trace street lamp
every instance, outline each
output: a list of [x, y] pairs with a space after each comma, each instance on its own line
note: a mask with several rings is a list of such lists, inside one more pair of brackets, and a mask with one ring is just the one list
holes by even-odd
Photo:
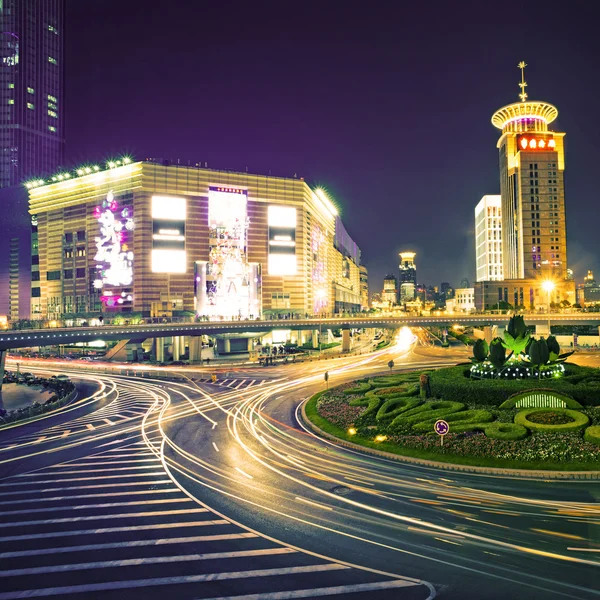
[[542, 289], [547, 292], [548, 296], [548, 336], [551, 332], [550, 327], [550, 315], [551, 293], [556, 287], [554, 282], [550, 280], [547, 280], [542, 283]]

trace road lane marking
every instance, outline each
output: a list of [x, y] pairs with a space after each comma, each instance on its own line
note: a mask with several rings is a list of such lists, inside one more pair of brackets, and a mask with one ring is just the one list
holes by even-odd
[[370, 486], [374, 486], [375, 484], [356, 478], [348, 476], [343, 477], [349, 481], [353, 481], [361, 484]]
[[[121, 474], [113, 475], [99, 475], [87, 477], [68, 478], [44, 480], [13, 481], [10, 483], [0, 484], [0, 487], [10, 487], [32, 485], [57, 483], [87, 481], [96, 481], [108, 479], [122, 479], [126, 477], [157, 477], [163, 475], [163, 472], [159, 471], [160, 472], [130, 473], [126, 475]], [[23, 490], [24, 494], [32, 490]], [[115, 482], [115, 485], [122, 485], [116, 482]], [[52, 490], [61, 488], [51, 488]], [[143, 484], [147, 482], [139, 482]]]
[[600, 552], [600, 548], [584, 548], [568, 547], [567, 550], [572, 551], [591, 552]]
[[198, 527], [222, 525], [230, 525], [229, 521], [222, 519], [214, 519], [213, 520], [171, 523], [165, 523], [146, 525], [122, 527], [115, 527], [69, 531], [62, 531], [14, 536], [8, 536], [0, 537], [0, 542], [6, 542], [20, 540], [45, 539], [60, 537], [68, 537], [82, 535], [100, 534], [139, 531], [155, 530], [190, 527]]
[[[146, 485], [168, 485], [173, 483], [168, 479], [166, 480], [147, 481], [123, 483], [116, 483], [91, 485], [54, 488], [48, 488], [40, 490], [35, 490], [36, 494], [55, 492], [60, 491], [84, 489], [92, 489], [112, 487], [128, 487]], [[0, 497], [28, 494], [28, 491], [5, 492], [0, 495]], [[42, 501], [47, 499], [38, 497], [36, 501]], [[16, 500], [16, 502], [21, 502], [21, 500]]]
[[[191, 498], [184, 497], [179, 499], [168, 498], [164, 499], [146, 500], [127, 502], [104, 503], [77, 505], [68, 507], [68, 511], [76, 510], [80, 510], [100, 508], [110, 508], [128, 506], [143, 506], [151, 504], [165, 504], [186, 503], [193, 502]], [[34, 509], [30, 508], [22, 510], [8, 511], [2, 511], [2, 515], [11, 515], [37, 513], [64, 511], [65, 506], [47, 507]]]
[[44, 440], [47, 439], [47, 436], [41, 436], [32, 443], [38, 444], [36, 443], [40, 443]]
[[236, 387], [235, 385], [235, 389], [238, 389], [246, 383], [246, 380], [242, 380]]
[[419, 582], [402, 580], [395, 580], [380, 582], [356, 584], [287, 591], [277, 592], [272, 592], [231, 596], [223, 596], [210, 598], [204, 600], [294, 600], [306, 598], [313, 598], [326, 596], [343, 595], [354, 593], [369, 592], [394, 588], [408, 587], [412, 586], [421, 585]]
[[327, 506], [307, 499], [300, 497], [295, 497], [295, 500], [301, 502], [320, 508], [326, 510], [332, 511], [334, 509], [332, 508]]
[[5, 528], [38, 525], [46, 525], [73, 522], [102, 520], [111, 519], [137, 518], [146, 517], [157, 517], [169, 515], [176, 515], [198, 513], [205, 513], [209, 510], [205, 508], [197, 508], [193, 509], [178, 509], [162, 511], [154, 511], [134, 513], [109, 514], [73, 517], [69, 517], [54, 519], [23, 521], [8, 523], [3, 523], [0, 527]]
[[152, 564], [160, 564], [192, 561], [211, 560], [288, 554], [297, 552], [297, 550], [286, 547], [277, 547], [273, 548], [197, 554], [155, 557], [102, 561], [37, 567], [0, 571], [0, 577], [21, 576], [54, 573], [68, 572], [76, 570], [83, 570], [105, 568], [125, 567]]
[[111, 425], [115, 425], [116, 423], [107, 418], [106, 418], [104, 419], [103, 419], [106, 424]]
[[197, 575], [177, 576], [137, 580], [131, 580], [115, 581], [68, 586], [17, 591], [0, 593], [0, 600], [15, 600], [25, 597], [58, 596], [66, 594], [88, 594], [94, 592], [114, 590], [125, 590], [166, 585], [177, 585], [194, 583], [223, 581], [274, 576], [287, 576], [306, 573], [312, 573], [351, 569], [348, 566], [334, 563], [266, 569], [259, 569], [244, 571], [210, 573]]
[[89, 424], [86, 424], [86, 426], [90, 431], [95, 430], [95, 428], [91, 423], [87, 423]]
[[19, 478], [44, 476], [55, 475], [78, 474], [112, 472], [136, 470], [151, 469], [156, 468], [157, 465], [143, 465], [139, 466], [124, 467], [105, 469], [77, 469], [69, 471], [48, 471], [22, 474], [15, 476]]
[[434, 539], [447, 543], [454, 545], [462, 546], [461, 545], [461, 544], [457, 542], [438, 537], [435, 537]]
[[219, 452], [219, 449], [216, 443], [214, 442], [212, 442], [212, 444], [216, 452]]
[[[18, 499], [6, 501], [0, 501], [0, 505], [32, 503], [40, 504], [40, 502], [60, 501], [76, 499], [89, 498], [122, 497], [125, 496], [123, 492], [115, 492], [111, 493], [87, 494], [65, 496], [61, 496], [41, 499], [37, 497], [33, 499]], [[157, 490], [129, 491], [125, 494], [128, 496], [146, 494], [182, 493], [178, 488], [171, 488], [173, 489]]]
[[150, 546], [158, 546], [172, 544], [177, 544], [235, 540], [251, 538], [259, 538], [258, 534], [247, 532], [246, 533], [230, 534], [224, 534], [171, 538], [140, 540], [95, 544], [78, 546], [69, 546], [50, 548], [35, 549], [0, 553], [0, 559], [33, 556], [52, 555], [62, 553], [84, 552], [102, 550], [128, 548]]
[[235, 467], [236, 470], [244, 476], [249, 479], [253, 479], [253, 476], [252, 476], [248, 474], [238, 467]]

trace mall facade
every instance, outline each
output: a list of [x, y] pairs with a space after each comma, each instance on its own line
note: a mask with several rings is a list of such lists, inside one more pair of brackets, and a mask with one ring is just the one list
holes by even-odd
[[135, 313], [155, 317], [192, 313], [210, 319], [253, 319], [259, 317], [321, 315], [361, 311], [360, 250], [344, 228], [335, 207], [324, 190], [310, 187], [302, 178], [282, 178], [152, 161], [133, 162], [125, 158], [101, 166], [91, 165], [27, 183], [32, 227], [32, 319], [55, 319], [95, 313]]

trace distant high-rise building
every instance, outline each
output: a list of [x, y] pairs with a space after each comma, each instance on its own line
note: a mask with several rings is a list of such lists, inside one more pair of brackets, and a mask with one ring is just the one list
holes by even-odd
[[415, 260], [416, 252], [400, 252], [399, 279], [399, 287], [400, 303], [412, 302], [416, 297], [417, 278]]
[[361, 305], [361, 310], [369, 310], [369, 303], [368, 280], [368, 271], [366, 265], [360, 265], [359, 270], [360, 289]]
[[10, 241], [9, 268], [9, 320], [13, 322], [19, 320], [19, 243], [20, 241], [18, 237], [12, 237]]
[[[500, 195], [487, 195], [482, 197], [475, 209], [475, 234], [476, 256], [476, 281], [503, 281], [502, 234], [502, 212]], [[468, 284], [462, 287], [469, 288]]]
[[0, 0], [1, 41], [0, 86], [0, 135], [2, 147], [0, 158], [0, 188], [21, 184], [27, 179], [43, 177], [56, 171], [63, 159], [64, 133], [64, 42], [65, 0]]
[[397, 281], [395, 275], [389, 274], [384, 278], [383, 287], [383, 292], [381, 297], [381, 301], [389, 305], [393, 305], [397, 303]]

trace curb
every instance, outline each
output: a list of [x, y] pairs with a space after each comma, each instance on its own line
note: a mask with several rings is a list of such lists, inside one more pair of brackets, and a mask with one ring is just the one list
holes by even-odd
[[404, 456], [371, 448], [343, 440], [322, 430], [309, 420], [304, 410], [308, 400], [301, 403], [301, 418], [303, 423], [316, 434], [331, 441], [335, 442], [339, 446], [373, 455], [406, 463], [433, 468], [486, 475], [511, 477], [527, 479], [582, 480], [600, 480], [600, 471], [556, 471], [508, 469], [489, 467], [482, 467], [442, 462]]

